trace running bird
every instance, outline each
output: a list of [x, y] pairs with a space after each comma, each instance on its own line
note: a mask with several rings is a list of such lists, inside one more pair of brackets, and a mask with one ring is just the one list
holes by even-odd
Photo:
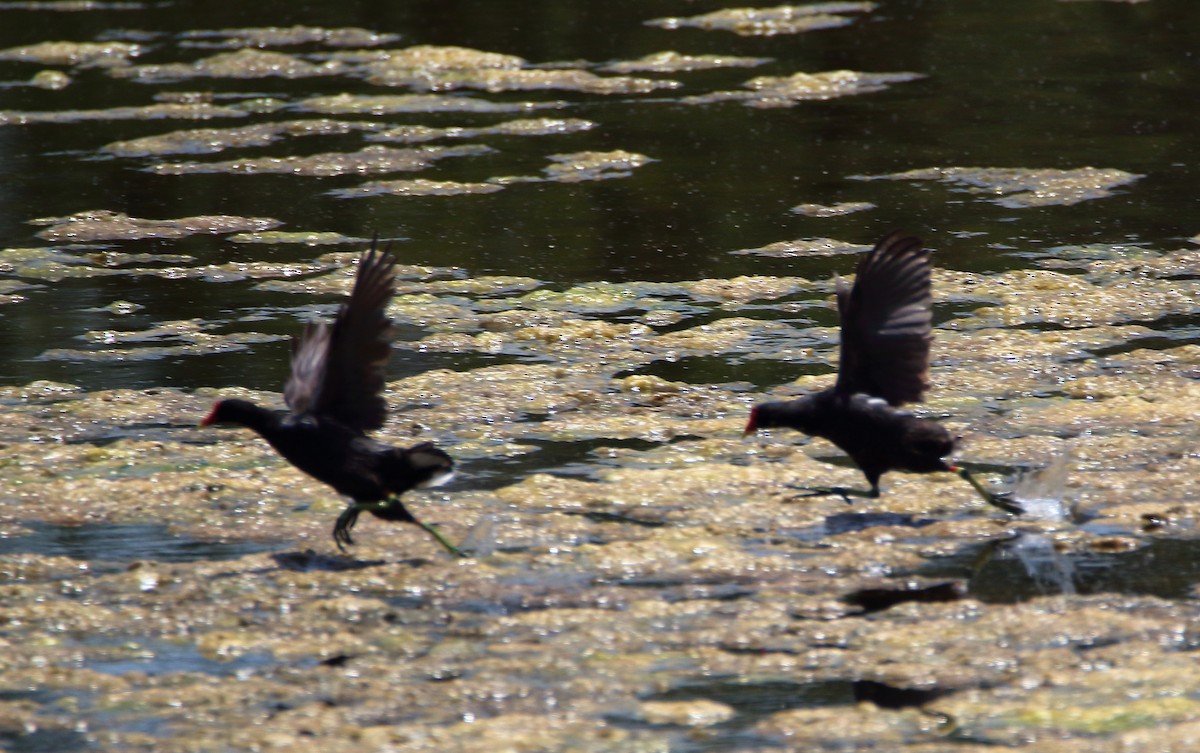
[[377, 251], [375, 243], [360, 257], [353, 290], [331, 324], [308, 324], [301, 336], [293, 340], [290, 375], [283, 394], [290, 413], [281, 414], [240, 399], [220, 400], [200, 425], [230, 424], [248, 427], [260, 435], [292, 465], [353, 500], [338, 518], [332, 534], [340, 551], [353, 542], [350, 534], [362, 510], [384, 520], [412, 523], [429, 532], [451, 555], [464, 556], [438, 530], [414, 518], [398, 497], [411, 488], [441, 485], [453, 476], [453, 460], [429, 441], [406, 449], [388, 446], [368, 437], [366, 433], [384, 426], [387, 408], [382, 394], [385, 364], [390, 353], [391, 321], [383, 313], [394, 291], [396, 261], [389, 253]]
[[749, 435], [760, 429], [787, 427], [828, 440], [844, 451], [864, 474], [871, 488], [867, 491], [835, 487], [810, 489], [810, 496], [831, 494], [879, 497], [879, 478], [887, 471], [897, 470], [917, 473], [954, 472], [967, 481], [990, 504], [1017, 515], [1023, 510], [1002, 496], [987, 491], [967, 470], [943, 460], [955, 450], [955, 439], [936, 421], [917, 417], [898, 407], [908, 402], [919, 402], [929, 387], [929, 355], [931, 336], [930, 254], [919, 239], [893, 230], [860, 261], [852, 288], [836, 278], [836, 294], [840, 323], [840, 361], [836, 383], [831, 388], [790, 401], [764, 403], [753, 408], [744, 432]]

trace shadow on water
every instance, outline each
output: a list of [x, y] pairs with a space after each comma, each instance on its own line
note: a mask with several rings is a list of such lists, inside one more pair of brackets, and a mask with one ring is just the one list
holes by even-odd
[[860, 531], [875, 527], [903, 527], [919, 529], [933, 524], [937, 520], [930, 518], [919, 518], [909, 514], [889, 512], [845, 512], [827, 516], [820, 524], [790, 531], [780, 533], [807, 543], [817, 543], [830, 536]]
[[25, 523], [30, 533], [9, 538], [0, 538], [0, 554], [34, 554], [46, 556], [67, 557], [83, 561], [97, 561], [118, 563], [143, 560], [162, 562], [186, 562], [235, 559], [248, 555], [282, 548], [283, 544], [244, 541], [226, 542], [196, 539], [173, 533], [165, 524], [118, 524], [102, 523], [73, 526], [36, 522]]
[[621, 465], [617, 460], [604, 457], [596, 452], [602, 448], [632, 449], [640, 451], [693, 438], [687, 435], [681, 435], [663, 443], [639, 439], [608, 438], [567, 442], [526, 439], [519, 440], [534, 449], [530, 452], [508, 457], [466, 459], [459, 462], [459, 477], [469, 480], [469, 486], [465, 482], [461, 488], [490, 490], [516, 483], [526, 476], [541, 473], [580, 478], [590, 478], [600, 469]]
[[1132, 551], [1108, 552], [1098, 551], [1058, 552], [1046, 537], [1023, 534], [1011, 539], [968, 547], [953, 555], [933, 559], [916, 571], [916, 575], [932, 578], [967, 578], [970, 595], [986, 603], [1016, 603], [1043, 596], [1066, 594], [1087, 595], [1105, 593], [1155, 596], [1168, 599], [1191, 598], [1196, 581], [1200, 581], [1200, 540], [1176, 539], [1149, 539], [1145, 546]]

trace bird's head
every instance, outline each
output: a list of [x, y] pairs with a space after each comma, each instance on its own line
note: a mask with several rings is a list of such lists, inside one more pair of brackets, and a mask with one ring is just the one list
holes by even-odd
[[803, 431], [807, 430], [813, 409], [813, 402], [810, 395], [799, 399], [785, 402], [775, 402], [763, 403], [753, 407], [744, 431], [744, 435], [750, 435], [762, 429], [769, 429], [783, 427], [787, 427]]
[[755, 434], [760, 427], [760, 406], [756, 406], [751, 409], [748, 421], [744, 429], [744, 436], [749, 436]]
[[206, 427], [216, 424], [232, 424], [248, 426], [255, 424], [255, 419], [264, 412], [262, 408], [246, 400], [234, 399], [225, 399], [217, 402], [206, 417], [200, 422], [199, 426]]

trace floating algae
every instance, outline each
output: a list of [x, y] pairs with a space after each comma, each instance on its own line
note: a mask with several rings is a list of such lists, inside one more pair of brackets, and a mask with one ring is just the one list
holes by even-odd
[[237, 48], [248, 47], [266, 47], [316, 44], [333, 47], [373, 47], [397, 41], [400, 37], [396, 34], [380, 33], [354, 27], [329, 28], [295, 25], [290, 27], [258, 27], [184, 32], [180, 36], [185, 45]]
[[296, 110], [335, 115], [365, 114], [378, 115], [401, 113], [425, 113], [448, 112], [493, 113], [528, 112], [545, 109], [558, 109], [566, 106], [566, 102], [494, 102], [458, 95], [414, 94], [392, 95], [361, 95], [342, 93], [343, 94], [312, 97], [301, 100], [294, 105]]
[[692, 28], [729, 31], [745, 36], [772, 36], [784, 34], [795, 34], [823, 29], [838, 28], [853, 23], [856, 18], [843, 14], [852, 13], [869, 13], [878, 7], [874, 2], [825, 2], [805, 5], [784, 5], [767, 8], [742, 8], [724, 9], [690, 17], [670, 17], [651, 20], [645, 24], [665, 29]]
[[840, 255], [867, 251], [870, 247], [827, 238], [801, 239], [775, 242], [762, 247], [732, 251], [729, 253], [737, 255], [751, 255], [781, 258]]
[[372, 60], [365, 65], [366, 79], [373, 84], [429, 91], [447, 91], [462, 88], [480, 89], [491, 92], [554, 89], [577, 91], [595, 94], [630, 94], [651, 92], [659, 89], [680, 87], [679, 82], [621, 76], [604, 77], [578, 68], [537, 69], [528, 67], [528, 61], [516, 56], [487, 52], [460, 47], [420, 45], [392, 52], [380, 59]]
[[0, 50], [0, 60], [6, 60], [35, 63], [43, 65], [112, 65], [142, 54], [145, 50], [141, 45], [119, 42], [102, 42], [104, 43], [59, 41], [57, 42], [43, 42], [31, 45]]
[[864, 211], [876, 208], [874, 204], [867, 202], [842, 202], [832, 205], [825, 205], [810, 203], [801, 204], [792, 208], [792, 212], [810, 217], [824, 218], [842, 216], [860, 211]]
[[154, 173], [162, 175], [180, 175], [214, 173], [224, 173], [233, 175], [282, 174], [315, 177], [327, 177], [348, 174], [361, 174], [416, 171], [426, 169], [445, 158], [489, 154], [493, 149], [482, 145], [465, 145], [454, 147], [427, 146], [397, 149], [373, 144], [355, 152], [332, 152], [304, 156], [247, 158], [214, 162], [161, 163], [151, 168]]
[[322, 119], [307, 119], [258, 124], [239, 127], [218, 129], [214, 128], [191, 129], [109, 143], [100, 149], [105, 152], [124, 157], [140, 157], [171, 154], [203, 154], [216, 153], [227, 149], [266, 146], [288, 137], [340, 135], [362, 130], [371, 131], [383, 131], [387, 126], [382, 124]]
[[344, 198], [365, 197], [382, 195], [397, 196], [453, 196], [469, 194], [487, 194], [503, 190], [504, 186], [492, 183], [471, 183], [452, 181], [434, 181], [422, 179], [407, 180], [373, 181], [352, 188], [333, 191], [332, 195]]
[[472, 128], [464, 127], [453, 127], [439, 128], [424, 126], [400, 126], [375, 133], [370, 136], [371, 140], [411, 143], [444, 138], [475, 138], [491, 135], [522, 136], [532, 136], [555, 135], [581, 132], [594, 128], [597, 123], [579, 118], [529, 118], [503, 122], [492, 126]]
[[664, 73], [734, 67], [755, 67], [770, 62], [769, 58], [742, 57], [726, 55], [689, 55], [671, 51], [666, 51], [647, 55], [636, 60], [616, 62], [604, 66], [603, 70], [616, 73], [651, 72]]
[[796, 73], [789, 76], [765, 76], [749, 80], [742, 85], [749, 91], [716, 91], [705, 94], [683, 97], [680, 102], [701, 105], [727, 101], [739, 101], [748, 106], [768, 108], [793, 106], [803, 101], [825, 100], [886, 90], [890, 84], [906, 82], [922, 78], [921, 74], [905, 72], [891, 73], [872, 73], [847, 70], [838, 70], [816, 73]]
[[205, 102], [186, 103], [165, 102], [142, 106], [127, 106], [88, 110], [20, 111], [0, 110], [0, 125], [22, 125], [38, 123], [71, 123], [95, 121], [147, 120], [171, 119], [194, 120], [206, 120], [218, 118], [243, 118], [249, 115], [248, 111], [234, 107], [217, 105]]
[[316, 64], [308, 62], [297, 56], [284, 53], [249, 49], [240, 49], [233, 52], [225, 52], [189, 63], [178, 63], [134, 65], [110, 69], [110, 75], [143, 83], [155, 83], [203, 78], [234, 79], [252, 79], [274, 77], [291, 79], [343, 75], [348, 71], [344, 65], [331, 61]]
[[995, 196], [994, 203], [1010, 208], [1022, 208], [1057, 205], [1072, 205], [1083, 201], [1111, 196], [1115, 188], [1134, 182], [1143, 176], [1116, 169], [1104, 169], [1087, 167], [1069, 170], [1055, 169], [954, 167], [933, 167], [886, 175], [860, 177], [866, 180], [884, 179], [897, 180], [936, 180], [964, 187], [970, 193]]
[[36, 235], [51, 242], [88, 242], [100, 240], [130, 240], [152, 238], [180, 238], [195, 234], [216, 234], [267, 230], [282, 224], [276, 219], [220, 215], [188, 217], [170, 220], [154, 220], [132, 217], [126, 214], [107, 210], [92, 210], [61, 217], [30, 220], [30, 224], [50, 226]]
[[501, 176], [491, 178], [489, 182], [501, 186], [524, 183], [552, 182], [573, 183], [630, 177], [635, 169], [656, 161], [648, 156], [623, 150], [616, 150], [608, 152], [580, 152], [549, 155], [550, 165], [544, 168], [542, 176]]

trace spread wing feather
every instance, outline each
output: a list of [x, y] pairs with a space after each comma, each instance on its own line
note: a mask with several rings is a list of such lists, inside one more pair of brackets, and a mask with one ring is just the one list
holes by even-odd
[[310, 413], [329, 416], [348, 426], [364, 431], [381, 428], [386, 416], [386, 404], [382, 396], [385, 364], [390, 353], [391, 321], [385, 315], [386, 306], [393, 294], [395, 259], [387, 252], [379, 252], [374, 241], [368, 251], [360, 257], [355, 282], [349, 299], [341, 305], [334, 321], [329, 324], [309, 324], [299, 338], [293, 340], [291, 374], [285, 388], [285, 401], [294, 414]]
[[928, 251], [917, 238], [894, 231], [882, 239], [859, 263], [853, 287], [848, 287], [841, 279], [837, 280], [837, 299], [841, 325], [841, 350], [836, 390], [842, 394], [864, 393], [885, 399], [891, 406], [920, 401], [929, 384], [928, 372], [931, 336], [931, 265]]

